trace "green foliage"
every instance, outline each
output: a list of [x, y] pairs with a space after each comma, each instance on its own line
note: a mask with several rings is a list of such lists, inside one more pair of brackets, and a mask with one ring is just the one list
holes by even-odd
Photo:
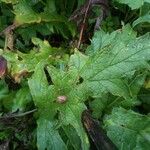
[[[4, 30], [4, 34], [0, 39], [0, 56], [7, 60], [7, 68], [4, 72], [2, 69], [3, 60], [1, 58], [0, 69], [3, 74], [0, 80], [0, 139], [1, 143], [8, 142], [13, 145], [13, 149], [24, 147], [27, 149], [51, 150], [56, 149], [65, 150], [87, 150], [91, 148], [89, 134], [83, 127], [82, 112], [87, 109], [91, 110], [93, 116], [97, 121], [101, 120], [102, 125], [108, 136], [119, 149], [135, 149], [148, 150], [150, 143], [150, 119], [148, 114], [150, 111], [148, 106], [150, 106], [149, 99], [149, 86], [150, 39], [150, 35], [144, 25], [149, 26], [149, 1], [132, 1], [116, 0], [112, 3], [110, 11], [121, 11], [123, 17], [119, 16], [113, 16], [113, 12], [110, 12], [110, 16], [103, 23], [100, 30], [94, 31], [91, 43], [87, 42], [83, 43], [81, 52], [78, 48], [73, 49], [71, 43], [75, 41], [79, 36], [74, 23], [68, 20], [72, 12], [84, 4], [85, 0], [74, 0], [72, 1], [66, 0], [60, 3], [60, 0], [23, 0], [19, 1], [11, 0], [0, 0], [1, 11], [0, 26], [0, 31]], [[5, 28], [10, 29], [10, 24], [17, 25], [13, 30], [13, 37], [15, 41], [12, 40], [14, 49], [7, 49], [7, 37], [10, 37], [10, 32], [5, 32]], [[132, 14], [133, 18], [128, 18], [128, 16], [123, 14]], [[88, 21], [89, 27], [93, 26], [93, 22]], [[123, 4], [127, 4], [132, 9], [130, 9]], [[53, 47], [53, 37], [55, 42]], [[18, 144], [23, 142], [23, 146]], [[125, 26], [124, 23], [129, 22]], [[97, 19], [91, 18], [95, 21]]]
[[135, 0], [137, 1], [129, 0], [114, 0], [120, 3], [126, 4], [130, 7], [132, 8], [130, 9], [137, 9], [141, 7], [145, 2], [150, 3], [150, 1], [148, 0]]
[[122, 108], [114, 108], [111, 115], [109, 115], [105, 118], [104, 125], [105, 123], [105, 128], [107, 128], [107, 133], [108, 135], [118, 147], [120, 149], [124, 149], [122, 150], [129, 149], [135, 149], [148, 150], [149, 148], [150, 142], [149, 138], [150, 132], [150, 125], [149, 127], [150, 120], [149, 116], [141, 115], [130, 110], [126, 110]]
[[15, 4], [19, 1], [16, 0], [1, 0], [2, 2]]
[[[36, 66], [34, 75], [32, 77], [29, 81], [29, 85], [33, 99], [35, 103], [39, 109], [40, 118], [44, 118], [46, 119], [51, 118], [51, 121], [58, 121], [58, 117], [57, 119], [53, 118], [56, 116], [57, 111], [59, 111], [59, 120], [60, 120], [57, 126], [64, 125], [64, 126], [71, 125], [74, 127], [82, 141], [82, 147], [83, 149], [87, 149], [89, 143], [86, 142], [88, 142], [87, 137], [84, 131], [83, 130], [81, 122], [81, 114], [84, 109], [86, 109], [84, 103], [80, 102], [82, 99], [82, 97], [79, 97], [78, 92], [78, 86], [76, 86], [77, 78], [77, 77], [74, 71], [65, 72], [60, 70], [60, 71], [52, 67], [53, 68], [48, 68], [48, 72], [49, 71], [54, 85], [48, 86], [48, 84], [44, 72], [43, 67], [44, 69], [45, 63], [41, 62]], [[65, 96], [66, 98], [66, 103], [62, 103], [58, 102], [59, 95], [60, 96]], [[49, 110], [51, 110], [51, 113], [49, 113]], [[56, 144], [55, 148], [57, 146], [57, 142]], [[37, 95], [37, 91], [39, 91], [38, 93]]]
[[51, 122], [47, 120], [41, 119], [39, 119], [37, 123], [38, 123], [37, 132], [37, 145], [38, 149], [42, 150], [49, 149], [65, 149], [63, 150], [67, 149], [66, 145], [65, 144], [61, 138], [57, 130], [56, 131], [55, 123]]
[[139, 17], [138, 19], [133, 22], [133, 27], [137, 26], [139, 24], [146, 22], [150, 23], [150, 12], [149, 12], [143, 16]]

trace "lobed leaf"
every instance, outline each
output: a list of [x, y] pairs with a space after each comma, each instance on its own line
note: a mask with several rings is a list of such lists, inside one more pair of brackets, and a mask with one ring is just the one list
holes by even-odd
[[[95, 96], [100, 94], [106, 91], [108, 92], [117, 93], [115, 94], [120, 93], [120, 95], [124, 96], [125, 88], [123, 85], [124, 84], [122, 78], [132, 76], [131, 72], [135, 71], [137, 69], [144, 68], [148, 65], [146, 61], [148, 61], [150, 57], [150, 50], [149, 52], [150, 44], [150, 38], [149, 34], [148, 34], [134, 40], [128, 44], [123, 44], [125, 43], [121, 42], [117, 44], [112, 43], [110, 43], [108, 47], [107, 45], [103, 48], [94, 53], [91, 57], [89, 57], [85, 64], [80, 70], [80, 75], [84, 80], [83, 84], [85, 84]], [[74, 54], [77, 55], [79, 54]]]
[[[95, 51], [89, 55], [85, 55], [76, 50], [74, 54], [70, 58], [68, 66], [70, 67], [59, 68], [49, 65], [47, 60], [42, 60], [38, 63], [35, 66], [34, 72], [32, 76], [28, 81], [29, 86], [32, 96], [41, 118], [45, 119], [51, 122], [58, 122], [57, 126], [70, 126], [74, 128], [81, 141], [81, 147], [85, 150], [89, 148], [89, 142], [86, 134], [82, 126], [81, 119], [81, 114], [86, 108], [84, 101], [88, 100], [89, 97], [98, 97], [98, 98], [104, 94], [112, 93], [113, 95], [118, 96], [121, 101], [117, 104], [111, 99], [102, 104], [104, 105], [100, 108], [102, 112], [108, 103], [109, 103], [111, 110], [112, 107], [121, 105], [126, 107], [130, 107], [138, 102], [131, 99], [136, 99], [136, 95], [143, 82], [145, 76], [141, 76], [138, 80], [128, 86], [127, 80], [131, 80], [136, 71], [139, 70], [144, 69], [149, 67], [147, 62], [150, 58], [150, 38], [149, 34], [147, 34], [138, 38], [135, 38], [135, 34], [129, 26], [123, 28], [123, 34], [117, 32], [111, 35], [107, 34], [107, 42], [102, 46], [105, 41], [103, 41], [98, 47], [94, 47]], [[51, 79], [51, 83], [48, 83], [44, 69], [46, 69]], [[96, 42], [100, 41], [102, 36], [97, 36]], [[119, 43], [115, 41], [119, 37], [123, 41], [119, 40]], [[35, 39], [36, 42], [40, 45], [41, 42]], [[130, 93], [130, 88], [133, 89], [133, 94]], [[58, 132], [57, 128], [54, 132]], [[133, 87], [137, 84], [137, 87]], [[51, 143], [49, 147], [52, 147]], [[125, 101], [122, 100], [124, 97]], [[72, 146], [74, 147], [73, 141]], [[61, 138], [63, 137], [59, 135]]]

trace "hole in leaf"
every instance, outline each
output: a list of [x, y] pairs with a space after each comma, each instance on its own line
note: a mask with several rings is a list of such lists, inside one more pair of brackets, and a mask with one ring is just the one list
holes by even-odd
[[19, 55], [18, 58], [18, 60], [21, 61], [23, 60], [23, 57], [22, 59]]
[[80, 76], [78, 81], [77, 84], [77, 85], [83, 83], [84, 79]]
[[51, 77], [49, 74], [49, 73], [46, 68], [45, 66], [44, 70], [47, 80], [48, 84], [51, 85], [53, 84]]

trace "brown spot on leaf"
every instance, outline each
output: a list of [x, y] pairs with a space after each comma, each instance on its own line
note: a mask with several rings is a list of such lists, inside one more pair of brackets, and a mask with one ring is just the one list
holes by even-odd
[[57, 102], [61, 104], [65, 103], [67, 101], [67, 97], [65, 96], [58, 96], [57, 98]]
[[13, 77], [16, 83], [20, 83], [22, 78], [27, 76], [28, 75], [28, 71], [26, 70], [22, 70], [22, 71], [13, 75]]

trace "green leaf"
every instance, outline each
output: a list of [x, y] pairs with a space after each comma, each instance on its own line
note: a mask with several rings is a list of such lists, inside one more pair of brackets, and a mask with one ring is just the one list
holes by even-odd
[[45, 67], [47, 63], [46, 61], [42, 61], [38, 63], [35, 68], [35, 72], [32, 76], [28, 81], [29, 86], [31, 94], [33, 98], [33, 100], [35, 104], [38, 108], [38, 110], [41, 116], [43, 116], [43, 118], [46, 118], [53, 119], [54, 115], [56, 114], [57, 108], [55, 105], [57, 105], [52, 101], [55, 101], [55, 95], [53, 86], [48, 86], [48, 84], [46, 76], [44, 71], [44, 67]]
[[47, 0], [46, 3], [45, 11], [52, 13], [55, 13], [56, 11], [55, 0], [49, 0], [51, 1]]
[[39, 118], [37, 121], [38, 126], [37, 129], [37, 146], [39, 150], [44, 150], [46, 149], [51, 150], [55, 150], [59, 149], [62, 150], [66, 150], [67, 148], [65, 144], [61, 138], [57, 130], [56, 131], [57, 126], [56, 128], [56, 123], [54, 122], [52, 122], [42, 118]]
[[[131, 107], [134, 102], [130, 100], [132, 97], [128, 87], [125, 79], [132, 79], [132, 77], [135, 73], [136, 70], [140, 70], [148, 67], [148, 61], [150, 57], [150, 50], [149, 52], [150, 45], [149, 34], [136, 38], [134, 33], [129, 26], [123, 28], [123, 32], [115, 33], [114, 36], [107, 34], [107, 41], [104, 46], [94, 47], [95, 51], [88, 56], [85, 55], [76, 50], [75, 53], [71, 57], [69, 63], [69, 67], [58, 68], [48, 65], [48, 60], [42, 60], [36, 64], [33, 75], [28, 81], [31, 93], [35, 104], [38, 108], [38, 112], [43, 119], [46, 119], [51, 122], [58, 122], [58, 126], [70, 126], [74, 128], [81, 141], [81, 148], [85, 150], [89, 148], [89, 142], [86, 134], [82, 126], [81, 119], [82, 112], [86, 109], [84, 102], [86, 99], [87, 101], [90, 96], [95, 97], [99, 97], [109, 92], [117, 96], [122, 102], [125, 98], [127, 104], [123, 104], [120, 102], [114, 105], [113, 99], [109, 102], [112, 106], [125, 105]], [[51, 82], [49, 86], [44, 69], [44, 68], [48, 71], [47, 75], [51, 77]], [[41, 48], [40, 41], [35, 39], [34, 43], [35, 41]], [[119, 43], [115, 41], [117, 36], [121, 39]], [[97, 41], [101, 40], [101, 36], [97, 36]], [[100, 110], [105, 110], [105, 103], [104, 105]], [[135, 89], [135, 93], [140, 89]], [[111, 106], [109, 111], [113, 108]], [[53, 117], [57, 115], [57, 118]]]
[[[45, 12], [37, 13], [32, 9], [31, 4], [33, 2], [29, 2], [26, 0], [21, 0], [23, 1], [19, 1], [13, 8], [14, 8], [15, 20], [15, 22], [20, 25], [23, 24], [39, 23], [44, 22], [50, 22], [54, 29], [55, 27], [57, 31], [58, 29], [60, 33], [66, 38], [68, 38], [70, 36], [70, 32], [72, 36], [74, 36], [76, 32], [76, 29], [73, 23], [69, 22], [67, 18], [65, 16], [59, 15], [57, 13], [55, 9], [55, 6], [54, 1], [48, 2], [50, 1], [48, 1], [44, 11]], [[61, 26], [58, 25], [62, 24], [61, 25]], [[45, 26], [47, 26], [46, 24]], [[68, 33], [65, 33], [66, 32]]]
[[119, 149], [125, 150], [128, 149], [134, 149], [147, 150], [149, 149], [150, 141], [150, 125], [149, 127], [150, 121], [150, 117], [145, 115], [141, 115], [130, 110], [126, 110], [122, 108], [115, 108], [112, 113], [112, 114], [107, 116], [104, 121], [105, 127], [107, 131], [107, 134], [110, 138], [116, 145], [118, 148]]
[[150, 9], [150, 2], [148, 3], [144, 3], [144, 4], [140, 9], [140, 16], [139, 17], [146, 15], [149, 11]]
[[138, 19], [133, 22], [132, 26], [134, 27], [142, 23], [150, 23], [150, 12], [149, 12], [143, 16], [139, 17]]
[[[150, 54], [149, 49], [150, 45], [150, 39], [149, 34], [145, 35], [142, 37], [136, 39], [134, 33], [129, 26], [124, 27], [122, 32], [115, 32], [111, 34], [104, 34], [104, 32], [100, 32], [98, 31], [96, 35], [92, 41], [92, 43], [88, 50], [95, 50], [90, 52], [88, 57], [84, 55], [79, 52], [75, 52], [75, 54], [71, 56], [69, 65], [70, 69], [74, 69], [78, 72], [78, 76], [83, 79], [83, 83], [80, 84], [82, 92], [90, 93], [90, 97], [92, 95], [95, 97], [101, 96], [101, 94], [105, 93], [110, 92], [115, 95], [122, 96], [126, 99], [130, 99], [130, 94], [127, 86], [123, 79], [124, 77], [131, 78], [133, 75], [136, 69], [144, 68], [148, 65], [146, 61], [149, 60], [149, 56]], [[105, 35], [106, 36], [102, 36], [102, 34]]]
[[[150, 42], [149, 35], [144, 36], [137, 39], [135, 38], [135, 34], [129, 26], [125, 26], [122, 32], [118, 33], [116, 32], [109, 35], [108, 33], [107, 36], [104, 32], [98, 32], [92, 41], [91, 47], [87, 50], [94, 50], [94, 53], [90, 52], [90, 56], [86, 56], [81, 53], [77, 51], [71, 56], [69, 65], [70, 69], [74, 69], [78, 72], [78, 76], [81, 76], [83, 79], [83, 83], [80, 84], [82, 93], [87, 93], [91, 96], [96, 97], [100, 97], [93, 101], [90, 105], [93, 110], [96, 117], [100, 116], [104, 110], [110, 111], [114, 106], [118, 106], [120, 105], [126, 108], [140, 104], [136, 97], [139, 90], [144, 82], [145, 76], [141, 75], [135, 77], [129, 84], [123, 79], [124, 77], [131, 78], [134, 73], [134, 69], [138, 69], [142, 68], [145, 61], [149, 59], [146, 55], [150, 55], [148, 46]], [[102, 94], [110, 92], [115, 95], [120, 96], [120, 97], [116, 98], [104, 98]], [[139, 62], [143, 54], [147, 57], [145, 60], [141, 60], [141, 62]], [[93, 81], [93, 75], [97, 75], [96, 76]], [[111, 61], [116, 63], [111, 65]], [[106, 36], [101, 36], [101, 33], [104, 35]], [[119, 98], [123, 96], [125, 99], [121, 98]], [[143, 52], [147, 52], [144, 54]], [[125, 72], [122, 74], [121, 72]]]
[[0, 101], [7, 96], [7, 95], [9, 91], [7, 86], [5, 82], [3, 81], [5, 80], [0, 80]]
[[4, 132], [0, 131], [0, 140], [6, 140], [8, 137], [9, 136], [7, 132]]
[[114, 97], [113, 95], [109, 94], [105, 94], [98, 98], [97, 98], [90, 102], [90, 109], [92, 110], [94, 117], [99, 118], [100, 118], [102, 114], [109, 113], [115, 107], [121, 106], [125, 108], [131, 108], [140, 104], [141, 102], [138, 100], [137, 95], [139, 91], [144, 83], [146, 75], [145, 71], [143, 74], [138, 74], [134, 77], [128, 82], [126, 81], [124, 81], [124, 83], [126, 86], [126, 95], [128, 95], [129, 96], [124, 98], [118, 97]]
[[75, 69], [78, 73], [80, 76], [80, 70], [82, 70], [82, 68], [86, 65], [86, 61], [90, 58], [89, 57], [83, 54], [76, 49], [75, 50], [75, 54], [70, 56], [70, 60], [69, 63], [70, 71], [71, 69], [74, 70]]
[[127, 4], [130, 8], [131, 6], [131, 9], [137, 9], [141, 7], [144, 3], [145, 2], [146, 2], [150, 3], [150, 0], [135, 0], [137, 1], [131, 0], [114, 0], [116, 1], [123, 4]]
[[150, 3], [150, 0], [145, 0], [145, 2]]
[[0, 0], [1, 1], [6, 3], [10, 3], [14, 4], [18, 3], [18, 0]]
[[113, 92], [111, 93], [124, 96], [125, 92], [124, 89], [125, 89], [123, 81], [123, 80], [120, 79], [124, 77], [129, 77], [129, 74], [137, 69], [148, 67], [146, 61], [148, 61], [150, 56], [150, 50], [149, 52], [150, 44], [150, 38], [149, 34], [148, 34], [134, 40], [128, 44], [124, 44], [123, 42], [117, 43], [119, 44], [110, 43], [108, 47], [107, 44], [103, 49], [97, 50], [97, 52], [89, 58], [84, 66], [80, 71], [80, 75], [84, 80], [83, 84], [85, 84], [95, 96], [100, 94], [106, 91], [109, 92]]
[[16, 15], [15, 18], [15, 22], [17, 22], [17, 24], [32, 23], [37, 23], [41, 22], [41, 18], [40, 17], [37, 13], [33, 11], [29, 3], [25, 0], [21, 0], [20, 2], [15, 5], [14, 5], [13, 9], [14, 7], [14, 14]]
[[13, 101], [12, 112], [14, 112], [18, 110], [23, 111], [26, 109], [27, 103], [28, 105], [31, 101], [31, 95], [28, 87], [23, 87], [25, 88], [22, 88], [17, 92], [15, 97]]
[[3, 108], [5, 108], [7, 110], [11, 111], [12, 110], [13, 102], [14, 99], [12, 98], [15, 97], [16, 93], [17, 92], [12, 91], [11, 93], [10, 90], [6, 96], [2, 98], [2, 102]]
[[[25, 42], [25, 45], [22, 46], [24, 46], [24, 50], [27, 44], [28, 45], [29, 44], [31, 39], [33, 38], [31, 37], [36, 37], [36, 31], [38, 27], [37, 26], [39, 25], [35, 26], [37, 25], [32, 25], [34, 26], [31, 26], [23, 28], [18, 28], [17, 33], [22, 37], [24, 42]], [[18, 39], [17, 39], [18, 41], [20, 40]], [[18, 47], [18, 44], [17, 45]]]
[[49, 74], [51, 75], [52, 81], [54, 85], [55, 93], [56, 97], [53, 101], [53, 103], [56, 98], [57, 100], [59, 96], [65, 96], [66, 98], [66, 102], [61, 104], [62, 103], [58, 104], [57, 109], [59, 110], [60, 114], [60, 122], [64, 125], [66, 126], [69, 125], [73, 126], [77, 133], [80, 138], [81, 142], [81, 146], [83, 150], [87, 150], [89, 147], [89, 142], [86, 134], [82, 126], [81, 120], [81, 116], [82, 112], [86, 109], [86, 107], [83, 102], [84, 101], [86, 96], [82, 93], [80, 93], [78, 87], [77, 83], [78, 81], [77, 74], [76, 70], [70, 70], [67, 72], [61, 71], [63, 70], [58, 70], [52, 67], [48, 67]]
[[120, 30], [115, 31], [110, 34], [103, 31], [102, 30], [100, 31], [95, 32], [95, 33], [91, 41], [91, 45], [87, 48], [86, 53], [91, 55], [97, 51], [99, 51], [99, 50], [104, 48], [107, 47], [109, 48], [109, 46], [114, 45], [120, 45], [118, 44], [123, 43], [127, 45], [129, 43], [136, 39], [136, 33], [131, 27], [128, 23], [126, 26], [122, 26], [124, 27]]
[[79, 7], [85, 3], [85, 0], [79, 0], [78, 3], [78, 7]]
[[107, 107], [109, 104], [109, 99], [110, 95], [106, 94], [103, 95], [99, 98], [94, 99], [93, 101], [89, 103], [90, 107], [91, 111], [92, 109], [92, 114], [94, 117], [95, 118], [100, 118], [102, 115], [105, 109], [107, 109]]
[[[72, 70], [68, 72], [64, 72], [63, 70], [59, 70], [53, 67], [47, 67], [50, 77], [51, 75], [52, 85], [48, 85], [48, 84], [44, 71], [44, 67], [46, 63], [42, 62], [41, 62], [37, 64], [37, 65], [31, 79], [28, 81], [31, 93], [36, 106], [38, 107], [38, 110], [40, 114], [43, 118], [48, 118], [53, 121], [58, 110], [60, 113], [59, 118], [60, 116], [60, 122], [63, 126], [67, 126], [69, 125], [73, 126], [77, 133], [80, 138], [82, 145], [82, 149], [86, 150], [89, 146], [89, 144], [87, 136], [82, 126], [81, 119], [81, 114], [86, 108], [84, 104], [83, 103], [84, 95], [80, 96], [78, 90], [78, 88], [76, 84], [78, 82], [78, 78], [76, 78], [76, 71]], [[66, 97], [66, 102], [62, 102], [58, 101], [58, 100], [60, 96]], [[39, 91], [38, 93], [36, 92]]]
[[70, 32], [72, 36], [75, 36], [76, 30], [76, 29], [75, 25], [71, 22], [69, 22], [67, 18], [61, 15], [59, 15], [56, 13], [51, 13], [48, 11], [46, 11], [40, 14], [41, 18], [41, 21], [45, 22], [49, 22], [51, 23], [46, 25], [49, 26], [53, 25], [53, 27], [57, 32], [58, 30], [58, 34], [60, 32], [65, 38], [69, 38], [70, 34], [69, 36]]
[[143, 74], [139, 74], [135, 76], [132, 80], [132, 82], [130, 82], [129, 87], [130, 93], [133, 98], [137, 97], [138, 93], [140, 90], [143, 84], [144, 84], [145, 78], [147, 74], [147, 72], [143, 72]]
[[70, 146], [71, 144], [73, 148], [74, 147], [75, 150], [81, 149], [81, 142], [79, 137], [76, 132], [74, 128], [70, 126], [62, 126], [63, 130], [68, 138], [69, 143], [70, 141]]
[[4, 51], [1, 50], [0, 53], [7, 61], [8, 63], [8, 69], [10, 73], [15, 80], [16, 82], [20, 82], [21, 78], [27, 74], [28, 73], [34, 71], [35, 67], [39, 61], [45, 60], [49, 60], [49, 62], [48, 64], [53, 62], [53, 59], [49, 57], [54, 57], [50, 55], [53, 55], [54, 51], [57, 51], [57, 49], [53, 48], [49, 45], [48, 41], [43, 41], [37, 38], [32, 38], [32, 42], [37, 46], [39, 46], [39, 49], [36, 48], [30, 51], [28, 54], [22, 53], [19, 51], [15, 52], [17, 53], [8, 50]]
[[61, 108], [63, 109], [59, 110], [61, 111], [61, 116], [63, 125], [72, 125], [75, 129], [81, 141], [82, 146], [81, 146], [83, 150], [88, 150], [89, 148], [89, 141], [87, 136], [82, 126], [81, 118], [82, 112], [87, 108], [83, 105], [85, 104], [79, 104], [81, 103], [74, 105], [69, 105], [69, 104]]

